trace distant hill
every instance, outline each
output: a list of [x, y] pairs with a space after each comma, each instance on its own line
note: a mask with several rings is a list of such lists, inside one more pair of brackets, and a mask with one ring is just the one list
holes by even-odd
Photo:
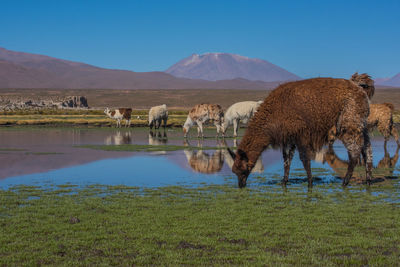
[[178, 78], [172, 75], [162, 72], [137, 72], [122, 70], [117, 70], [101, 68], [87, 64], [59, 59], [42, 55], [11, 51], [0, 47], [0, 88], [51, 88], [74, 89], [179, 89], [270, 89], [277, 86], [280, 82], [256, 82], [243, 79], [229, 79], [225, 81], [214, 82], [197, 79]]
[[177, 77], [195, 79], [202, 79], [212, 81], [241, 78], [253, 81], [257, 81], [272, 82], [281, 81], [300, 80], [300, 77], [286, 70], [267, 61], [259, 59], [246, 57], [238, 55], [226, 53], [207, 53], [202, 55], [194, 54], [178, 62], [166, 70], [166, 72]]
[[375, 82], [377, 85], [381, 85], [395, 87], [400, 87], [400, 73], [399, 73], [394, 76], [390, 78], [379, 78], [375, 79]]

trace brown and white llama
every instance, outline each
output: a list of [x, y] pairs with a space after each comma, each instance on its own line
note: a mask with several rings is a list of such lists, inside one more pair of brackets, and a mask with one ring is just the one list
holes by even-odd
[[120, 127], [121, 127], [121, 120], [124, 119], [126, 120], [125, 125], [125, 127], [130, 127], [131, 121], [132, 108], [122, 108], [116, 109], [112, 111], [108, 108], [107, 107], [104, 111], [104, 112], [109, 118], [114, 119], [117, 121], [117, 128]]
[[323, 78], [316, 78], [286, 83], [281, 85], [270, 93], [251, 120], [236, 153], [230, 152], [236, 158], [232, 170], [238, 177], [238, 184], [240, 188], [245, 187], [249, 175], [262, 152], [269, 146], [278, 147], [282, 150], [284, 161], [284, 171], [283, 182], [284, 186], [288, 181], [290, 167], [295, 148], [298, 149], [300, 158], [307, 173], [308, 185], [312, 187], [312, 176], [310, 164], [310, 160], [315, 153], [321, 150], [322, 146], [328, 143], [328, 135], [332, 127], [336, 126], [338, 138], [342, 141], [348, 151], [349, 159], [349, 165], [343, 181], [344, 186], [348, 184], [361, 153], [364, 159], [366, 168], [366, 180], [370, 184], [372, 167], [372, 150], [366, 125], [369, 112], [369, 98], [366, 91], [372, 96], [374, 91], [373, 82], [368, 76], [362, 78], [359, 84], [345, 79]]
[[183, 128], [184, 137], [186, 138], [188, 133], [191, 126], [197, 124], [198, 128], [198, 137], [204, 137], [203, 129], [203, 125], [212, 120], [217, 129], [217, 138], [221, 132], [222, 134], [222, 125], [224, 118], [224, 114], [223, 110], [220, 105], [216, 104], [198, 104], [191, 109], [185, 122]]

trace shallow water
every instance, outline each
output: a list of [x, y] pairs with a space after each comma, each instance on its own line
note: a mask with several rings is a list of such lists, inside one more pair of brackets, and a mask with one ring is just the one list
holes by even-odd
[[[197, 186], [203, 184], [230, 184], [236, 187], [236, 179], [231, 170], [233, 161], [228, 152], [223, 147], [237, 145], [235, 139], [217, 140], [211, 137], [216, 133], [211, 129], [205, 132], [210, 137], [203, 140], [190, 139], [185, 143], [180, 129], [169, 129], [165, 132], [150, 133], [147, 128], [122, 129], [108, 128], [104, 129], [94, 128], [58, 128], [23, 127], [19, 128], [0, 128], [0, 188], [5, 189], [19, 184], [27, 185], [50, 186], [70, 183], [83, 186], [93, 184], [153, 187], [175, 185]], [[334, 146], [334, 151], [323, 150], [312, 163], [313, 173], [315, 184], [324, 183], [337, 183], [339, 187], [341, 180], [336, 176], [342, 176], [346, 169], [347, 152], [341, 143], [337, 141]], [[385, 183], [398, 184], [398, 148], [393, 140], [388, 142], [386, 154], [383, 148], [383, 137], [372, 137], [374, 165], [374, 178]], [[267, 186], [278, 186], [283, 172], [283, 161], [280, 151], [269, 149], [263, 153], [248, 180], [248, 187]], [[186, 149], [174, 151], [140, 152], [127, 152], [105, 151], [76, 147], [87, 144], [110, 145], [133, 144], [168, 145], [214, 147], [218, 147], [222, 149], [208, 150], [192, 150]], [[291, 166], [290, 183], [294, 186], [306, 186], [304, 169], [296, 153]], [[364, 167], [358, 167], [353, 175], [359, 180], [364, 180]], [[195, 131], [191, 131], [191, 135], [195, 136]]]

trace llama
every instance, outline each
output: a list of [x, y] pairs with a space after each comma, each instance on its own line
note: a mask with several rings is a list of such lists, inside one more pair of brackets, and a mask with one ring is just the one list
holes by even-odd
[[121, 120], [124, 119], [126, 120], [125, 125], [125, 127], [130, 127], [131, 121], [132, 108], [122, 108], [116, 109], [113, 111], [112, 111], [108, 108], [107, 107], [104, 111], [104, 112], [109, 118], [117, 120], [117, 127], [121, 128]]
[[[389, 103], [384, 103], [382, 104], [370, 104], [370, 113], [368, 117], [367, 123], [367, 127], [370, 131], [377, 127], [378, 131], [384, 136], [384, 147], [386, 147], [386, 143], [392, 135], [396, 141], [397, 145], [400, 146], [398, 131], [393, 123], [393, 114], [394, 108], [393, 104]], [[329, 134], [329, 142], [331, 146], [336, 138], [336, 127], [333, 127]]]
[[[222, 169], [224, 161], [224, 156], [221, 149], [215, 150], [211, 155], [207, 153], [201, 149], [202, 145], [199, 140], [198, 144], [199, 150], [196, 151], [191, 149], [184, 149], [184, 153], [187, 159], [189, 166], [195, 171], [201, 173], [210, 174], [219, 172]], [[189, 146], [189, 142], [185, 141], [183, 146]]]
[[[371, 182], [372, 160], [372, 150], [366, 125], [369, 112], [369, 98], [367, 94], [367, 90], [373, 93], [374, 89], [368, 86], [362, 87], [352, 81], [343, 79], [325, 78], [310, 79], [286, 83], [281, 85], [270, 93], [251, 120], [244, 136], [240, 143], [236, 153], [230, 152], [236, 160], [231, 170], [238, 176], [238, 184], [240, 188], [245, 187], [249, 175], [261, 153], [269, 146], [281, 148], [284, 161], [284, 168], [283, 185], [287, 184], [291, 162], [296, 148], [298, 149], [300, 158], [306, 171], [308, 180], [308, 186], [312, 188], [312, 176], [310, 164], [310, 158], [328, 142], [328, 133], [334, 125], [338, 131], [337, 136], [343, 143], [348, 151], [350, 160], [346, 175], [343, 180], [343, 186], [347, 185], [361, 153], [365, 162], [367, 184]], [[363, 78], [362, 82], [370, 83], [368, 76]]]
[[232, 123], [233, 125], [234, 135], [232, 136], [237, 137], [237, 133], [239, 128], [239, 124], [240, 122], [245, 123], [247, 123], [252, 116], [254, 115], [258, 108], [262, 103], [264, 101], [242, 101], [244, 102], [239, 102], [234, 104], [229, 107], [225, 113], [223, 127], [222, 126], [223, 134], [224, 136], [225, 134], [227, 129]]
[[163, 126], [165, 130], [168, 118], [168, 112], [166, 104], [163, 104], [163, 105], [152, 107], [149, 112], [149, 125], [150, 129], [152, 129], [154, 124], [156, 130], [160, 127], [162, 122], [163, 122]]
[[184, 137], [186, 138], [190, 128], [192, 126], [197, 123], [198, 129], [198, 137], [204, 138], [203, 128], [203, 124], [207, 123], [208, 121], [213, 120], [215, 125], [217, 129], [217, 138], [222, 130], [222, 125], [224, 118], [224, 113], [220, 105], [214, 104], [198, 104], [193, 107], [189, 113], [187, 119], [184, 124], [183, 129]]
[[385, 103], [381, 104], [370, 104], [370, 113], [367, 124], [370, 130], [376, 127], [379, 131], [384, 137], [385, 141], [384, 140], [384, 145], [386, 148], [386, 143], [389, 139], [392, 135], [396, 141], [397, 145], [400, 146], [399, 138], [397, 129], [393, 123], [393, 116], [394, 108], [393, 104], [389, 103]]

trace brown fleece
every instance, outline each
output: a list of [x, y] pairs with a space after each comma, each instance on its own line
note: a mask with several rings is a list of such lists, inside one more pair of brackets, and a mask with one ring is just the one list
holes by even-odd
[[194, 121], [200, 120], [208, 115], [210, 119], [219, 122], [221, 122], [222, 118], [223, 118], [224, 114], [223, 110], [221, 106], [217, 104], [206, 104], [202, 103], [204, 104], [198, 104], [193, 107], [189, 113], [190, 118]]

